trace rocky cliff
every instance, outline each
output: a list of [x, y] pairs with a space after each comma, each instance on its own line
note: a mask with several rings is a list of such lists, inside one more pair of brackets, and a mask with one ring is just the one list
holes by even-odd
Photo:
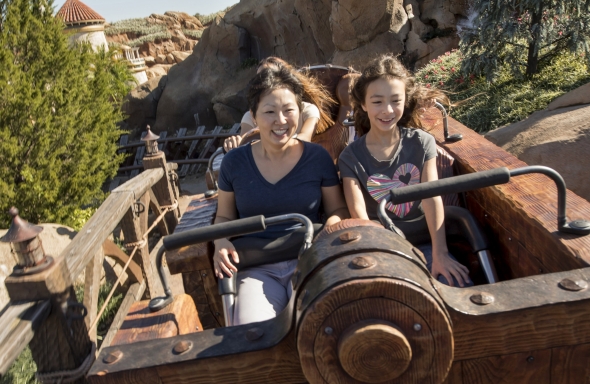
[[[190, 56], [170, 69], [164, 82], [155, 80], [132, 92], [126, 112], [133, 113], [129, 121], [130, 128], [140, 128], [151, 122], [156, 132], [186, 127], [190, 129], [195, 127], [194, 114], [199, 114], [201, 124], [210, 125], [235, 123], [246, 109], [245, 87], [255, 73], [255, 68], [248, 65], [270, 55], [278, 56], [298, 66], [328, 63], [359, 68], [370, 58], [383, 53], [399, 54], [410, 68], [418, 67], [458, 45], [456, 24], [467, 17], [467, 0], [337, 0], [243, 0], [222, 17], [218, 17], [203, 33], [202, 37]], [[151, 92], [158, 93], [157, 97], [150, 97]]]

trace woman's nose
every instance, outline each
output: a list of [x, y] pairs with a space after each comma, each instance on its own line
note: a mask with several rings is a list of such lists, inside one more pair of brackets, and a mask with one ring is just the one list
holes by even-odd
[[280, 124], [285, 124], [287, 122], [287, 118], [285, 114], [283, 112], [279, 112], [277, 116], [277, 122]]

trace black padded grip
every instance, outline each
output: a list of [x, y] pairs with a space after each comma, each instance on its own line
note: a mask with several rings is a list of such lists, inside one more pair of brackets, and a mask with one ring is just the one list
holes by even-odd
[[426, 182], [400, 188], [395, 188], [390, 191], [391, 199], [392, 204], [398, 204], [420, 200], [436, 196], [452, 194], [495, 185], [507, 183], [510, 179], [510, 172], [507, 168], [503, 167], [495, 169], [446, 178], [434, 181]]
[[260, 215], [247, 218], [235, 220], [227, 222], [194, 229], [179, 233], [167, 236], [163, 240], [164, 248], [168, 251], [193, 244], [211, 241], [216, 239], [239, 236], [262, 231], [266, 229], [265, 220], [264, 216]]

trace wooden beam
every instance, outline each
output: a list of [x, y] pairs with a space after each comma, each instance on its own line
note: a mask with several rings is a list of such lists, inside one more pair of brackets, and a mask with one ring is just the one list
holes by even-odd
[[97, 334], [96, 327], [90, 330], [90, 327], [96, 318], [98, 313], [98, 299], [100, 286], [101, 274], [103, 270], [104, 253], [102, 247], [101, 247], [94, 257], [86, 267], [85, 272], [84, 292], [83, 303], [87, 310], [87, 315], [84, 319], [86, 326], [89, 330], [89, 336], [91, 341], [96, 342], [97, 340]]

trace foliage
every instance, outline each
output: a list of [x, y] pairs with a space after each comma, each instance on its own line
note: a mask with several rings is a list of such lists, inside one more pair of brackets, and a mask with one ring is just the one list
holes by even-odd
[[33, 360], [30, 348], [27, 346], [21, 353], [11, 366], [4, 376], [0, 377], [0, 384], [39, 384], [35, 377], [35, 373], [38, 368]]
[[242, 61], [240, 65], [240, 69], [249, 69], [249, 68], [257, 66], [259, 63], [259, 61], [255, 58], [250, 57]]
[[590, 0], [523, 0], [519, 1], [499, 0], [475, 0], [471, 6], [475, 16], [472, 28], [466, 28], [461, 34], [460, 47], [466, 58], [462, 64], [463, 73], [485, 74], [488, 80], [493, 80], [500, 70], [508, 69], [517, 76], [525, 72], [529, 77], [537, 73], [555, 57], [563, 52], [584, 53], [587, 58], [590, 53]]
[[53, 0], [0, 0], [0, 123], [0, 219], [0, 223], [9, 223], [7, 211], [12, 204], [19, 208], [22, 217], [32, 222], [58, 222], [72, 225], [69, 220], [80, 207], [100, 204], [104, 196], [100, 186], [109, 177], [114, 176], [122, 157], [116, 154], [117, 140], [121, 132], [116, 125], [123, 117], [119, 107], [130, 89], [129, 82], [134, 79], [125, 64], [113, 60], [113, 52], [94, 52], [88, 43], [69, 48], [62, 22], [53, 17]]
[[160, 24], [155, 24], [151, 23], [145, 18], [133, 18], [116, 22], [105, 28], [105, 34], [109, 36], [114, 35], [125, 33], [132, 33], [141, 36], [149, 35], [154, 34], [161, 32], [165, 32], [167, 30], [165, 26]]
[[235, 6], [235, 4], [230, 6], [229, 6], [223, 10], [213, 13], [207, 15], [203, 15], [197, 12], [194, 16], [200, 21], [203, 26], [207, 26], [211, 24], [216, 18], [218, 16], [222, 17], [230, 10]]
[[202, 36], [203, 31], [201, 30], [196, 30], [184, 29], [182, 30], [185, 36], [187, 36], [191, 37], [195, 39], [200, 39]]
[[133, 47], [136, 46], [140, 46], [146, 42], [153, 42], [157, 40], [162, 40], [169, 39], [173, 36], [167, 30], [165, 31], [143, 36], [140, 37], [131, 41], [127, 42], [128, 45]]
[[543, 109], [555, 98], [590, 81], [589, 67], [583, 58], [566, 52], [553, 58], [540, 72], [530, 78], [514, 77], [509, 65], [505, 64], [500, 68], [495, 82], [487, 82], [484, 77], [473, 74], [463, 74], [459, 69], [463, 60], [462, 54], [455, 50], [438, 57], [416, 73], [418, 81], [429, 87], [437, 87], [448, 92], [456, 106], [449, 115], [478, 132], [486, 132], [504, 125], [522, 120], [535, 111]]

